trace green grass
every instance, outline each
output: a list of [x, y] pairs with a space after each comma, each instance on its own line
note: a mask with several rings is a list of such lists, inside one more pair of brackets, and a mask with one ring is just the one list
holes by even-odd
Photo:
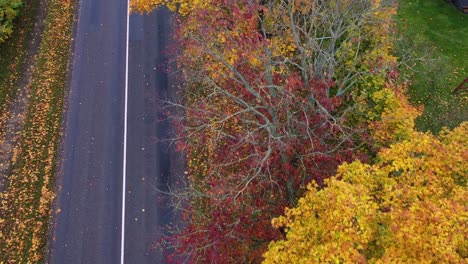
[[399, 26], [403, 36], [403, 43], [400, 47], [404, 46], [416, 57], [426, 57], [422, 60], [410, 65], [412, 69], [404, 68], [402, 73], [412, 81], [408, 91], [412, 102], [418, 105], [424, 105], [424, 113], [417, 121], [418, 130], [437, 132], [444, 126], [452, 128], [456, 126], [461, 122], [468, 119], [467, 103], [468, 99], [466, 93], [454, 95], [450, 93], [468, 76], [468, 16], [459, 11], [454, 5], [444, 0], [399, 0], [400, 5], [398, 15]]

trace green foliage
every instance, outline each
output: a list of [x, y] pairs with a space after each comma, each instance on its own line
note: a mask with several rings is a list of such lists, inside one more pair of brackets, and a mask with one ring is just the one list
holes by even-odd
[[464, 122], [453, 131], [444, 130], [438, 138], [432, 135], [415, 132], [408, 140], [394, 144], [389, 148], [380, 150], [377, 164], [373, 165], [364, 164], [358, 161], [340, 166], [336, 177], [329, 179], [322, 190], [310, 184], [305, 197], [301, 198], [296, 208], [286, 210], [285, 216], [274, 219], [273, 226], [287, 230], [286, 239], [271, 243], [268, 251], [265, 255], [265, 263], [434, 263], [464, 263], [468, 255], [468, 245], [466, 241], [468, 215], [466, 208], [468, 164], [467, 147], [468, 122]]
[[22, 1], [20, 0], [0, 0], [0, 43], [4, 42], [11, 34], [13, 31], [13, 21], [17, 16], [22, 5]]

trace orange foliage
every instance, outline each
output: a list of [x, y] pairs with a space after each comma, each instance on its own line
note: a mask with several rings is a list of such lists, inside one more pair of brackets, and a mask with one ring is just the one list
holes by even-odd
[[452, 131], [445, 130], [438, 139], [434, 136], [413, 131], [408, 139], [380, 151], [377, 164], [369, 165], [358, 162], [341, 165], [336, 176], [328, 180], [325, 188], [321, 189], [309, 184], [309, 189], [296, 208], [286, 209], [286, 215], [273, 220], [273, 226], [285, 228], [287, 233], [286, 239], [270, 243], [269, 251], [265, 255], [265, 263], [325, 263], [329, 262], [352, 263], [464, 263], [468, 257], [467, 229], [468, 215], [466, 208], [468, 164], [468, 140], [466, 136], [468, 132], [468, 121]]

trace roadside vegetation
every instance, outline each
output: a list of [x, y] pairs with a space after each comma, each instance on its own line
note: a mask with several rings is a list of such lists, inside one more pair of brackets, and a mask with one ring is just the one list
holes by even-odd
[[23, 68], [27, 45], [31, 37], [35, 18], [39, 7], [38, 1], [26, 1], [22, 7], [19, 17], [15, 20], [14, 25], [16, 29], [7, 42], [0, 43], [0, 111], [0, 122], [4, 121], [5, 115], [7, 110], [6, 108], [11, 99], [15, 97], [18, 87], [16, 84], [19, 79], [22, 72]]
[[[460, 262], [468, 257], [468, 248], [464, 240], [467, 214], [465, 206], [467, 167], [467, 143], [463, 136], [467, 131], [467, 123], [463, 123], [453, 131], [445, 130], [439, 137], [415, 131], [415, 122], [423, 130], [439, 130], [442, 125], [457, 126], [463, 118], [446, 121], [449, 111], [444, 112], [444, 117], [434, 114], [440, 107], [426, 96], [439, 93], [439, 104], [448, 104], [452, 87], [440, 86], [436, 89], [424, 74], [431, 74], [427, 62], [421, 62], [410, 69], [400, 63], [427, 53], [414, 51], [427, 45], [432, 54], [446, 54], [436, 52], [431, 41], [408, 22], [405, 34], [415, 29], [416, 40], [397, 41], [395, 32], [405, 19], [395, 20], [398, 8], [394, 1], [354, 0], [325, 1], [313, 0], [282, 1], [278, 0], [247, 1], [149, 0], [132, 0], [133, 11], [147, 12], [164, 5], [179, 14], [180, 22], [176, 36], [179, 51], [177, 61], [183, 75], [183, 93], [180, 102], [172, 102], [174, 123], [179, 131], [177, 145], [187, 156], [187, 188], [174, 192], [174, 206], [182, 210], [184, 225], [161, 241], [172, 261], [194, 263], [312, 263], [439, 262], [445, 260]], [[422, 110], [410, 104], [406, 94], [409, 84], [413, 101], [428, 102], [424, 117], [416, 121]], [[438, 75], [433, 80], [439, 82], [456, 82], [454, 76]], [[404, 6], [401, 17], [417, 17], [419, 13]], [[463, 60], [453, 60], [455, 73], [464, 69]], [[410, 70], [420, 70], [412, 76]], [[441, 60], [427, 60], [437, 64]], [[454, 47], [457, 40], [448, 45]]]
[[[66, 86], [66, 78], [74, 16], [75, 1], [69, 0], [49, 0], [48, 5], [48, 12], [36, 65], [31, 82], [30, 100], [25, 120], [25, 124], [14, 152], [12, 171], [7, 180], [7, 189], [1, 194], [0, 219], [0, 263], [35, 263], [44, 261], [50, 214], [51, 203], [55, 197], [54, 188], [54, 178], [55, 168], [62, 116], [63, 102]], [[15, 85], [13, 79], [10, 85]], [[10, 75], [15, 73], [2, 73]]]
[[[174, 206], [181, 210], [184, 224], [159, 242], [172, 261], [194, 263], [301, 263], [344, 262], [360, 263], [389, 262], [462, 262], [468, 258], [466, 207], [468, 164], [466, 135], [468, 131], [466, 93], [452, 95], [451, 91], [466, 77], [468, 56], [467, 18], [444, 0], [401, 0], [399, 8], [392, 0], [340, 0], [336, 1], [304, 0], [289, 1], [273, 0], [206, 1], [194, 0], [132, 0], [133, 11], [149, 12], [164, 5], [179, 14], [177, 61], [183, 75], [183, 93], [180, 102], [169, 102], [178, 134], [177, 145], [187, 156], [187, 187], [174, 192]], [[24, 125], [14, 150], [11, 172], [0, 195], [0, 263], [44, 263], [52, 202], [55, 198], [55, 173], [74, 17], [75, 0], [49, 0], [45, 27], [30, 86], [29, 102]], [[0, 3], [0, 89], [1, 126], [9, 103], [18, 91], [17, 83], [24, 69], [24, 54], [39, 1], [6, 0]], [[403, 38], [397, 42], [394, 32], [398, 29]]]
[[410, 82], [409, 91], [411, 102], [417, 105], [424, 105], [424, 113], [417, 121], [417, 128], [423, 131], [431, 131], [436, 133], [444, 126], [453, 128], [462, 122], [468, 120], [468, 96], [466, 91], [452, 95], [452, 91], [468, 76], [468, 38], [467, 30], [468, 26], [468, 16], [464, 14], [448, 1], [442, 0], [400, 0], [398, 15], [399, 26], [403, 39], [403, 49], [415, 58], [422, 58], [422, 60], [410, 62], [407, 66], [402, 68]]
[[22, 0], [2, 0], [0, 3], [0, 43], [4, 42], [8, 37], [12, 34], [14, 26], [14, 20], [18, 15], [22, 6]]

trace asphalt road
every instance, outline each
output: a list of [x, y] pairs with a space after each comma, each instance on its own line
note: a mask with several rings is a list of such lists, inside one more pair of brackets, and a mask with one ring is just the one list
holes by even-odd
[[[49, 248], [48, 263], [120, 263], [122, 196], [122, 175], [124, 124], [125, 55], [126, 47], [126, 0], [81, 0], [79, 9], [64, 135], [63, 150], [58, 181], [59, 190], [56, 207], [59, 211], [53, 218]], [[125, 237], [125, 263], [163, 263], [161, 253], [154, 244], [162, 233], [162, 226], [173, 221], [174, 217], [167, 204], [168, 199], [157, 190], [166, 190], [171, 184], [172, 175], [181, 170], [179, 158], [163, 139], [170, 135], [170, 124], [165, 121], [160, 111], [161, 99], [174, 96], [174, 82], [163, 66], [168, 58], [164, 54], [170, 44], [171, 16], [167, 10], [159, 10], [147, 16], [133, 15], [130, 20], [127, 166]]]
[[169, 122], [162, 112], [163, 100], [175, 98], [175, 76], [168, 74], [168, 51], [173, 44], [170, 39], [172, 23], [170, 13], [166, 10], [159, 10], [147, 16], [133, 15], [130, 20], [129, 83], [127, 176], [127, 191], [126, 213], [125, 258], [128, 263], [162, 263], [161, 257], [154, 243], [161, 235], [161, 227], [174, 221], [174, 216], [168, 205], [168, 197], [160, 192], [167, 192], [170, 186], [175, 187], [174, 177], [181, 174], [182, 168], [179, 155], [172, 148], [167, 139], [173, 137]]

